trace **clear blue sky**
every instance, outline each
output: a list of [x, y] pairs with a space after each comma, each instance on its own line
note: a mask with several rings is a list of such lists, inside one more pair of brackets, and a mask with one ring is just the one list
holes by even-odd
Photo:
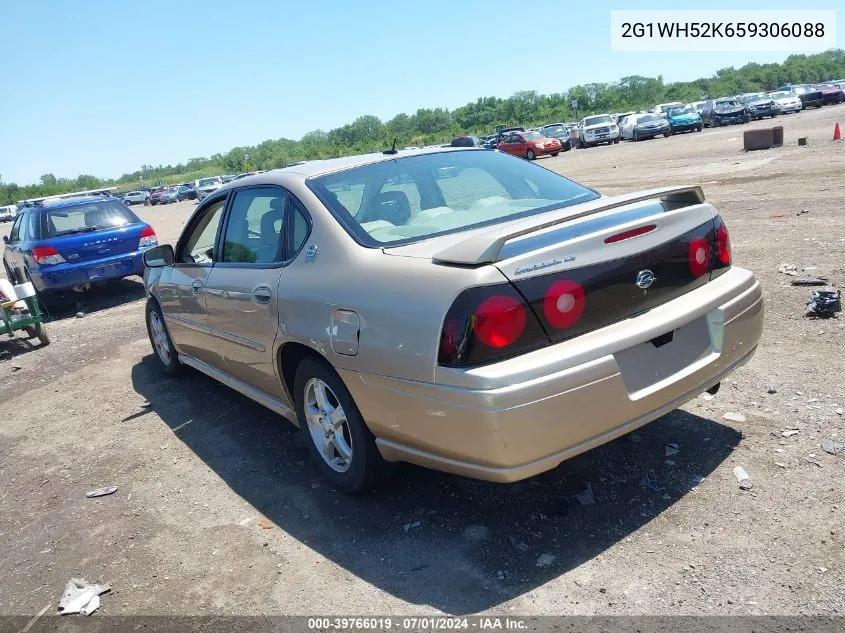
[[[380, 0], [242, 1], [121, 0], [112, 2], [0, 1], [3, 46], [0, 62], [0, 176], [5, 182], [32, 183], [47, 171], [68, 178], [84, 173], [113, 178], [146, 164], [168, 164], [278, 137], [298, 138], [308, 130], [334, 128], [366, 113], [385, 118], [422, 107], [457, 107], [480, 96], [508, 96], [518, 90], [558, 92], [580, 83], [613, 81], [628, 74], [663, 75], [666, 81], [693, 79], [748, 62], [782, 61], [788, 53], [613, 53], [609, 44], [610, 8], [686, 8], [683, 3], [658, 1], [609, 4], [552, 0], [519, 3], [496, 0]], [[713, 2], [707, 8], [781, 9], [800, 8], [794, 1]], [[840, 2], [822, 0], [806, 8], [835, 9]], [[844, 9], [837, 16], [838, 44], [841, 48]]]

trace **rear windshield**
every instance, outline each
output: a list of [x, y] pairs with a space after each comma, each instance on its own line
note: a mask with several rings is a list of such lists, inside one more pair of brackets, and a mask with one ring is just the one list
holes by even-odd
[[669, 114], [673, 116], [679, 116], [685, 114], [691, 113], [695, 113], [698, 111], [694, 107], [690, 106], [684, 106], [680, 107], [673, 108], [669, 110]]
[[308, 179], [307, 184], [357, 240], [366, 246], [397, 245], [472, 228], [506, 221], [598, 198], [598, 193], [535, 164], [499, 152], [481, 151], [461, 151], [414, 156], [381, 162]]
[[790, 98], [794, 96], [795, 95], [791, 92], [787, 91], [778, 91], [780, 92], [771, 93], [769, 96], [772, 98], [780, 99], [785, 98]]
[[104, 200], [63, 208], [47, 209], [42, 214], [42, 237], [52, 237], [94, 231], [102, 229], [118, 227], [139, 222], [138, 218], [122, 203], [114, 200]]
[[214, 178], [207, 178], [199, 180], [198, 185], [200, 187], [208, 186], [214, 184], [218, 184], [220, 181], [220, 179], [216, 177]]
[[660, 116], [652, 114], [646, 114], [639, 117], [638, 116], [637, 123], [643, 123], [656, 121], [663, 122], [663, 120]]
[[604, 124], [609, 124], [613, 123], [613, 119], [609, 116], [596, 116], [594, 117], [589, 117], [585, 118], [583, 122], [584, 126], [590, 126]]

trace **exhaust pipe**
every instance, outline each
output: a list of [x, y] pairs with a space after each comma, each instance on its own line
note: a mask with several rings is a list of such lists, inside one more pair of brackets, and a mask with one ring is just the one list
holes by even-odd
[[78, 284], [72, 287], [73, 291], [80, 294], [85, 294], [90, 290], [91, 286], [90, 282], [84, 282], [86, 283]]

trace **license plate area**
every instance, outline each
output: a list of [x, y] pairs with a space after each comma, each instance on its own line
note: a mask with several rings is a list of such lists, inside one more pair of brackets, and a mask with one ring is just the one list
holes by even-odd
[[705, 315], [677, 329], [663, 334], [651, 340], [616, 353], [615, 358], [630, 398], [635, 399], [643, 397], [692, 373], [718, 355], [717, 348], [711, 338], [711, 330]]
[[111, 278], [119, 275], [123, 272], [125, 267], [123, 262], [118, 262], [99, 266], [91, 267], [86, 270], [89, 281], [94, 281], [107, 278]]

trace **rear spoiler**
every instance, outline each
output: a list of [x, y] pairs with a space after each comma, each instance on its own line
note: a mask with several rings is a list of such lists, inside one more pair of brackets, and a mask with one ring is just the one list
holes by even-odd
[[588, 202], [543, 214], [501, 227], [495, 228], [456, 243], [434, 254], [433, 261], [439, 263], [467, 265], [478, 265], [495, 262], [503, 246], [512, 239], [568, 221], [619, 207], [645, 201], [658, 200], [665, 206], [674, 209], [703, 203], [705, 199], [701, 186], [688, 186], [686, 187], [665, 187], [611, 197], [604, 197]]

